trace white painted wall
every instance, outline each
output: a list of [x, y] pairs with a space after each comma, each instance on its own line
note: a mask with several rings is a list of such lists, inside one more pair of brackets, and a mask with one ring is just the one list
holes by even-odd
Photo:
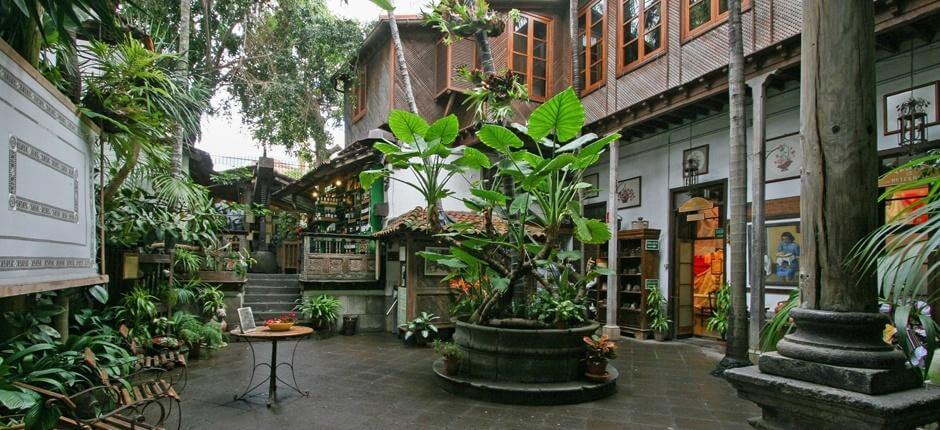
[[[387, 222], [417, 207], [425, 207], [426, 203], [421, 194], [413, 188], [396, 180], [387, 179], [386, 200], [389, 205], [389, 214], [386, 218]], [[443, 203], [444, 209], [448, 211], [468, 211], [461, 199], [469, 196], [470, 184], [480, 178], [479, 172], [468, 172], [462, 175], [455, 175], [447, 184], [448, 188], [453, 192], [452, 196], [445, 199]], [[397, 179], [411, 183], [417, 183], [415, 176], [410, 170], [395, 170], [392, 176]]]

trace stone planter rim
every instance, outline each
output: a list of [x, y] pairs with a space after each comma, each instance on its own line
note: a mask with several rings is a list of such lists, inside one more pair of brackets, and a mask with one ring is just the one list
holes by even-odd
[[489, 326], [480, 324], [475, 324], [463, 321], [457, 318], [453, 319], [457, 326], [461, 326], [480, 331], [497, 331], [522, 334], [525, 333], [530, 333], [559, 334], [557, 335], [578, 332], [594, 333], [601, 325], [595, 321], [591, 321], [588, 325], [564, 329], [547, 328], [543, 329], [533, 329], [498, 327]]

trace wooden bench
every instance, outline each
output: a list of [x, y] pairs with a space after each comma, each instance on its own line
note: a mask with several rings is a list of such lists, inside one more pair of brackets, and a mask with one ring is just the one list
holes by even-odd
[[165, 350], [156, 354], [147, 355], [145, 349], [136, 344], [136, 342], [130, 338], [129, 334], [130, 330], [127, 326], [122, 324], [119, 328], [119, 331], [132, 354], [138, 358], [135, 364], [135, 370], [140, 371], [148, 369], [164, 369], [168, 371], [179, 369], [178, 374], [170, 377], [170, 383], [175, 387], [177, 392], [182, 392], [188, 382], [187, 363], [185, 355], [178, 351]]

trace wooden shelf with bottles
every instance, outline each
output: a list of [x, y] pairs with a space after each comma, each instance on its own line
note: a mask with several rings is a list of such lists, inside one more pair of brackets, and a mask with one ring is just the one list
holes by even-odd
[[624, 334], [629, 333], [640, 339], [645, 339], [651, 332], [647, 312], [647, 292], [646, 288], [650, 280], [658, 280], [659, 274], [659, 245], [660, 231], [652, 229], [621, 230], [618, 234], [618, 311], [618, 324]]

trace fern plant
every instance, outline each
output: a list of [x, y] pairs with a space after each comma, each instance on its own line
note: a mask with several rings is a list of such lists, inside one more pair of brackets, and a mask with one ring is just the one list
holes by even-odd
[[724, 339], [728, 329], [728, 322], [729, 312], [731, 308], [731, 290], [728, 284], [722, 284], [715, 294], [715, 308], [713, 314], [707, 319], [706, 326], [707, 330], [716, 332]]

